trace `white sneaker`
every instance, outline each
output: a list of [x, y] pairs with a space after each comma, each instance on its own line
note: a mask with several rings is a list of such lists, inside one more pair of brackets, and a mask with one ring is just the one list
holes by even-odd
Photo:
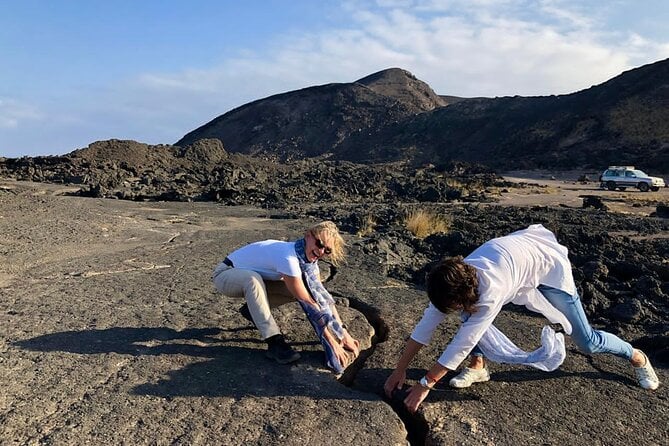
[[474, 383], [490, 381], [490, 376], [487, 368], [479, 369], [473, 369], [466, 367], [456, 376], [449, 381], [449, 386], [457, 388], [463, 388], [470, 387]]
[[660, 382], [658, 377], [655, 372], [648, 358], [645, 353], [641, 352], [646, 360], [644, 365], [639, 367], [634, 367], [635, 373], [640, 386], [645, 389], [654, 390], [658, 388]]

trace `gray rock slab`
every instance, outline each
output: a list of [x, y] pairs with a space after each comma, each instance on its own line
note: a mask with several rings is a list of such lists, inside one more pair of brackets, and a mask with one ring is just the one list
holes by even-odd
[[[60, 196], [62, 187], [11, 182], [0, 190], [0, 444], [186, 444], [191, 445], [282, 444], [406, 444], [407, 433], [413, 444], [505, 445], [509, 444], [588, 445], [668, 444], [669, 407], [668, 372], [664, 363], [656, 368], [663, 385], [654, 393], [638, 388], [630, 365], [614, 357], [581, 355], [569, 340], [567, 360], [558, 371], [547, 373], [516, 366], [491, 364], [492, 381], [457, 391], [442, 383], [429, 395], [418, 414], [411, 416], [383, 398], [381, 389], [428, 300], [421, 290], [386, 276], [384, 261], [362, 249], [362, 238], [348, 235], [349, 261], [335, 270], [323, 264], [329, 290], [342, 302], [338, 308], [356, 336], [363, 341], [364, 354], [339, 381], [323, 365], [322, 350], [297, 305], [284, 306], [276, 312], [277, 320], [303, 358], [297, 364], [283, 367], [265, 358], [261, 337], [237, 312], [241, 301], [215, 293], [210, 280], [211, 270], [228, 252], [246, 243], [270, 237], [291, 239], [299, 236], [310, 220], [275, 219], [269, 211], [245, 207], [226, 207], [210, 203], [153, 203]], [[495, 324], [524, 348], [535, 348], [544, 319], [523, 311], [505, 309]], [[408, 384], [415, 383], [431, 366], [459, 325], [455, 316], [440, 325], [430, 345], [422, 349], [408, 373]]]
[[[405, 444], [406, 433], [403, 423], [381, 396], [342, 384], [323, 364], [323, 353], [298, 304], [289, 304], [276, 311], [277, 320], [303, 358], [293, 366], [280, 366], [264, 356], [265, 346], [256, 330], [237, 313], [241, 301], [215, 293], [210, 278], [213, 267], [230, 251], [246, 243], [269, 237], [297, 238], [308, 222], [271, 219], [262, 209], [228, 208], [212, 204], [148, 203], [63, 197], [47, 187], [22, 185], [0, 191], [0, 238], [3, 258], [0, 269], [0, 444], [241, 444]], [[341, 304], [340, 313], [366, 349], [370, 349], [373, 330], [362, 314]]]

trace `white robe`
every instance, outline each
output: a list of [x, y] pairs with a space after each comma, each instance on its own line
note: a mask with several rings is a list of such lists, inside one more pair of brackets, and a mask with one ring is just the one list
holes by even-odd
[[[524, 306], [533, 311], [540, 313], [553, 323], [560, 323], [567, 334], [571, 334], [571, 325], [563, 314], [556, 309], [536, 288], [540, 285], [546, 285], [574, 295], [576, 291], [567, 249], [558, 243], [554, 234], [541, 225], [537, 224], [503, 237], [490, 240], [471, 253], [464, 261], [476, 268], [479, 285], [479, 298], [476, 310], [461, 326], [438, 360], [441, 365], [454, 371], [485, 335], [485, 339], [479, 344], [487, 358], [501, 362], [526, 363], [545, 370], [553, 370], [564, 358], [564, 340], [561, 334], [556, 334], [551, 330], [541, 336], [545, 339], [540, 350], [527, 354], [518, 349], [494, 327], [489, 330], [495, 318], [505, 304], [512, 303]], [[429, 343], [437, 326], [446, 315], [430, 304], [411, 335], [412, 340], [424, 345]], [[502, 354], [495, 359], [495, 352], [491, 348]], [[546, 360], [548, 364], [540, 364]]]

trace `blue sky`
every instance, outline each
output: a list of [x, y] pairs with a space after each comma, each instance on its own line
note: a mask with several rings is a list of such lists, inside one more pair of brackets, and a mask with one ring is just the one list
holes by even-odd
[[113, 138], [135, 140], [151, 144], [171, 144], [191, 130], [244, 103], [286, 91], [333, 82], [351, 82], [387, 67], [405, 68], [430, 85], [438, 94], [461, 96], [549, 95], [574, 92], [603, 82], [626, 70], [669, 58], [669, 3], [665, 0], [641, 1], [627, 0], [587, 1], [541, 0], [237, 0], [1, 0], [0, 5], [0, 156], [10, 157], [63, 154], [97, 141]]

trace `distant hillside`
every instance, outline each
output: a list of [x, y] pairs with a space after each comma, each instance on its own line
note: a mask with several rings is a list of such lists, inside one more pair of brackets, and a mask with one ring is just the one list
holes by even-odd
[[372, 162], [407, 159], [419, 162], [445, 163], [459, 161], [483, 163], [495, 168], [599, 168], [607, 164], [634, 164], [652, 171], [669, 172], [669, 59], [628, 71], [600, 85], [568, 95], [538, 97], [464, 98], [435, 94], [428, 85], [401, 69], [384, 70], [349, 84], [329, 84], [286, 93], [259, 100], [233, 110], [184, 136], [176, 145], [186, 145], [202, 138], [219, 138], [229, 151], [285, 158], [315, 156], [332, 152], [337, 159]]
[[221, 140], [229, 151], [249, 154], [276, 156], [285, 159], [316, 156], [332, 151], [352, 134], [369, 129], [376, 129], [390, 122], [397, 122], [407, 117], [445, 105], [445, 101], [437, 95], [423, 82], [404, 70], [395, 68], [379, 72], [352, 83], [332, 84], [312, 87], [273, 96], [250, 103], [226, 113], [185, 136], [175, 144], [182, 147], [203, 138], [215, 138]]
[[507, 97], [491, 99], [471, 99], [415, 116], [398, 123], [391, 123], [365, 135], [355, 135], [343, 144], [336, 156], [346, 159], [361, 161], [413, 158], [419, 160], [440, 162], [454, 160], [480, 162], [498, 168], [575, 167], [600, 167], [606, 164], [636, 164], [652, 170], [669, 171], [669, 60], [628, 71], [605, 83], [571, 95], [539, 97]]

